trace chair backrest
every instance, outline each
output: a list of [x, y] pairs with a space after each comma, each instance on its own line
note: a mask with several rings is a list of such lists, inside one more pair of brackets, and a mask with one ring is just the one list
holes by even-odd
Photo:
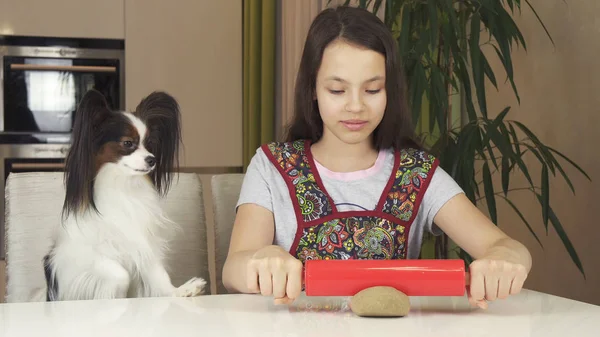
[[235, 174], [224, 174], [212, 176], [211, 185], [213, 206], [214, 218], [215, 254], [216, 288], [218, 294], [228, 293], [222, 283], [222, 270], [228, 253], [230, 238], [235, 218], [236, 211], [235, 209], [239, 196], [244, 176], [244, 174], [239, 173]]
[[[52, 234], [55, 227], [59, 225], [62, 204], [65, 193], [62, 174], [58, 172], [44, 172], [40, 173], [10, 173], [6, 185], [6, 251], [7, 273], [6, 302], [28, 302], [42, 299], [36, 298], [45, 289], [45, 281], [42, 264], [42, 258], [48, 251], [52, 243]], [[172, 188], [162, 201], [168, 216], [180, 227], [171, 243], [170, 250], [166, 263], [166, 267], [175, 286], [182, 284], [190, 278], [196, 276], [201, 277], [210, 282], [208, 260], [205, 213], [202, 186], [199, 177], [192, 173], [180, 173], [173, 181]], [[206, 289], [210, 289], [209, 283]]]

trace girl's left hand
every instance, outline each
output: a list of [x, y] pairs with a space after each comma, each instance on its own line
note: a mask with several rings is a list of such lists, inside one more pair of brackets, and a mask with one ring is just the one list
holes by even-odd
[[527, 271], [525, 266], [498, 259], [488, 258], [484, 258], [475, 261], [470, 265], [469, 270], [467, 293], [469, 301], [473, 306], [478, 306], [483, 309], [487, 309], [488, 305], [487, 302], [506, 298], [510, 295], [514, 295], [520, 292], [527, 277]]

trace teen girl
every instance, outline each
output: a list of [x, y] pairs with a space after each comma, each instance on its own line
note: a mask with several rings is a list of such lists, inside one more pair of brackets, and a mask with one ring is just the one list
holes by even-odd
[[405, 103], [405, 88], [395, 40], [386, 26], [372, 13], [352, 6], [325, 10], [316, 17], [308, 33], [299, 69], [295, 91], [294, 117], [286, 142], [267, 143], [258, 149], [248, 168], [239, 199], [236, 218], [223, 274], [223, 283], [230, 292], [255, 293], [274, 297], [277, 303], [288, 303], [298, 297], [302, 289], [302, 266], [305, 259], [418, 259], [424, 232], [445, 233], [476, 260], [469, 266], [470, 286], [467, 290], [470, 303], [487, 308], [487, 301], [505, 298], [520, 291], [531, 267], [531, 257], [526, 247], [506, 235], [474, 206], [451, 177], [439, 167], [437, 159], [428, 153], [415, 141], [409, 111]]

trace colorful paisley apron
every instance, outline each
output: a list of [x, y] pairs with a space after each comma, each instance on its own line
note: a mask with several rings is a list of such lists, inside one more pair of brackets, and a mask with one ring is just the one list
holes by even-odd
[[366, 211], [338, 211], [335, 205], [325, 189], [315, 165], [308, 140], [282, 143], [276, 142], [263, 145], [264, 151], [286, 181], [294, 207], [298, 226], [295, 238], [289, 252], [303, 262], [309, 259], [406, 259], [408, 240], [411, 226], [432, 176], [439, 162], [436, 158], [423, 151], [410, 148], [396, 151], [393, 171], [375, 209]]

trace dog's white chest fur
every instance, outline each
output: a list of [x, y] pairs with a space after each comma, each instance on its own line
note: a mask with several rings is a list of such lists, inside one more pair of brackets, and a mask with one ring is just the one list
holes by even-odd
[[[122, 262], [130, 272], [135, 272], [135, 268], [144, 268], [148, 261], [157, 258], [161, 259], [164, 252], [164, 246], [169, 238], [165, 237], [174, 227], [163, 214], [158, 197], [147, 177], [141, 176], [126, 176], [117, 174], [120, 168], [115, 165], [105, 165], [96, 177], [94, 196], [99, 215], [92, 211], [78, 219], [71, 217], [64, 224], [62, 235], [58, 238], [60, 243], [64, 245], [66, 240], [74, 245], [79, 245], [82, 252], [89, 250]], [[169, 226], [169, 231], [165, 230], [165, 225]]]

